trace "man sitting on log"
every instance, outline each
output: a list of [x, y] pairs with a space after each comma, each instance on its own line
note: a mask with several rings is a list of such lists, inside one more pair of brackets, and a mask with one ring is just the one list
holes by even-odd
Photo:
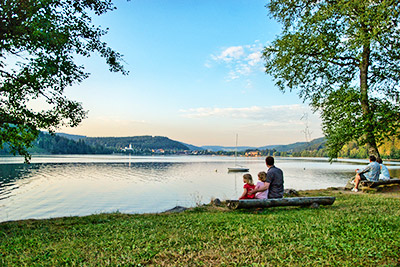
[[372, 155], [369, 158], [370, 163], [367, 166], [367, 167], [362, 170], [356, 169], [356, 176], [354, 180], [354, 184], [355, 184], [354, 188], [351, 190], [354, 192], [358, 192], [358, 186], [361, 180], [366, 180], [376, 182], [379, 180], [380, 172], [380, 164], [376, 162], [376, 157]]
[[265, 161], [268, 168], [266, 181], [263, 186], [250, 192], [252, 194], [259, 192], [263, 192], [269, 188], [268, 199], [279, 198], [283, 198], [284, 191], [283, 182], [284, 184], [283, 177], [283, 173], [281, 169], [277, 168], [274, 164], [274, 159], [272, 156], [268, 156]]

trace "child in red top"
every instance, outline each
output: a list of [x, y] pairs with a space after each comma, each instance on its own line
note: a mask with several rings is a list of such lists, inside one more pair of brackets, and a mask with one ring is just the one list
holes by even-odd
[[243, 182], [245, 183], [243, 187], [244, 188], [244, 192], [243, 193], [239, 199], [254, 199], [255, 195], [256, 194], [252, 194], [250, 195], [247, 193], [251, 190], [255, 188], [255, 186], [253, 182], [252, 176], [249, 174], [244, 174], [243, 177]]

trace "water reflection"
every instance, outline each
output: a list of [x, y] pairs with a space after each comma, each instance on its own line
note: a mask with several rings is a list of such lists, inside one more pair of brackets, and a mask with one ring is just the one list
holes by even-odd
[[[236, 199], [240, 196], [243, 186], [242, 177], [243, 173], [228, 173], [228, 167], [232, 166], [234, 158], [226, 157], [156, 157], [88, 156], [68, 157], [47, 158], [49, 162], [45, 163], [45, 157], [29, 165], [21, 164], [0, 158], [0, 172], [0, 221], [33, 218], [44, 218], [75, 215], [84, 215], [102, 212], [120, 211], [129, 213], [160, 212], [178, 205], [193, 206], [201, 199], [204, 203], [215, 197], [222, 199]], [[326, 159], [311, 159], [313, 160], [277, 158], [276, 165], [284, 171], [285, 188], [304, 189], [315, 189], [336, 186], [344, 186], [347, 180], [354, 175], [354, 170], [368, 163], [364, 161], [358, 161], [356, 166], [351, 162], [335, 162], [330, 165]], [[266, 169], [264, 158], [240, 158], [238, 164], [248, 167], [256, 182], [258, 172]], [[399, 165], [389, 166], [390, 174], [400, 176]]]
[[19, 184], [15, 182], [22, 179], [24, 183], [29, 182], [29, 178], [31, 173], [35, 168], [35, 166], [19, 164], [0, 164], [0, 200], [10, 197], [13, 190], [19, 189]]
[[33, 165], [15, 164], [0, 164], [0, 183], [7, 183], [12, 182], [23, 177], [28, 173], [30, 169], [34, 168]]

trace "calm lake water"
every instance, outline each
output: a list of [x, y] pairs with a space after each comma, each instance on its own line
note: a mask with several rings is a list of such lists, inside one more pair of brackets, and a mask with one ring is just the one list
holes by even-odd
[[[233, 157], [189, 156], [170, 156], [150, 157], [111, 155], [56, 156], [33, 156], [31, 164], [27, 165], [19, 157], [0, 157], [0, 221], [18, 220], [32, 218], [46, 218], [92, 214], [106, 212], [138, 213], [161, 212], [179, 205], [189, 207], [201, 203], [209, 203], [212, 198], [235, 199], [242, 194], [242, 173], [228, 173], [226, 168], [235, 166]], [[356, 168], [361, 168], [367, 164], [367, 160], [349, 160], [330, 163], [324, 159], [276, 158], [276, 166], [282, 169], [284, 173], [285, 188], [293, 188], [299, 190], [344, 186]], [[256, 179], [258, 171], [267, 170], [263, 158], [237, 158], [237, 164], [250, 168], [250, 172]], [[387, 164], [392, 176], [400, 177], [400, 163]]]

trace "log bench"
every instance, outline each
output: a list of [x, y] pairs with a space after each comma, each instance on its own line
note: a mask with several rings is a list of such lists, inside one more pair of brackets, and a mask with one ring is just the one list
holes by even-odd
[[270, 199], [257, 199], [235, 200], [227, 200], [227, 205], [230, 209], [251, 208], [263, 208], [283, 206], [309, 206], [316, 207], [320, 205], [331, 205], [335, 202], [335, 197], [327, 197], [294, 197], [290, 198]]
[[[360, 181], [360, 187], [374, 188], [379, 186], [381, 185], [385, 185], [400, 184], [400, 179], [398, 178], [391, 178], [393, 179], [385, 180], [380, 180], [376, 182], [365, 180]], [[347, 183], [345, 187], [345, 189], [351, 190], [354, 186], [351, 182], [355, 178], [351, 178]]]
[[364, 181], [366, 180], [360, 181], [360, 185], [363, 186], [371, 188], [374, 188], [381, 185], [387, 185], [396, 184], [400, 184], [400, 179], [396, 178], [392, 178], [394, 179], [384, 180], [380, 180], [376, 182], [370, 181]]

